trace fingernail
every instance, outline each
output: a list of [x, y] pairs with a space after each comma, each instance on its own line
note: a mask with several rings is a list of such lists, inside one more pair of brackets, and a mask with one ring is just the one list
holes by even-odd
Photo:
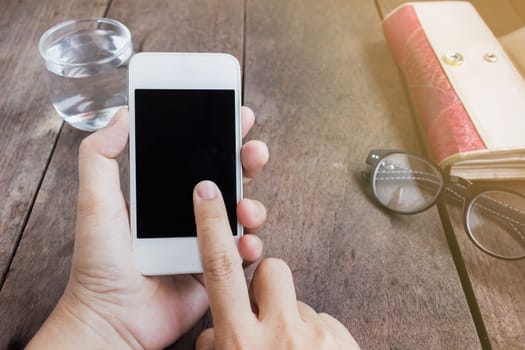
[[213, 182], [209, 181], [201, 181], [197, 186], [197, 193], [200, 198], [206, 200], [215, 198], [217, 194], [217, 188], [215, 184]]

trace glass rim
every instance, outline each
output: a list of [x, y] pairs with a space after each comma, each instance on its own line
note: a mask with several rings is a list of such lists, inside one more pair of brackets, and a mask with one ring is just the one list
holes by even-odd
[[[425, 211], [434, 205], [439, 199], [444, 186], [444, 178], [441, 170], [428, 160], [423, 157], [413, 154], [401, 151], [393, 150], [381, 155], [376, 158], [377, 163], [373, 167], [370, 174], [370, 181], [372, 192], [376, 200], [384, 207], [393, 212], [404, 215], [408, 215], [417, 214]], [[381, 161], [394, 154], [399, 154], [405, 156], [409, 156], [423, 162], [424, 163], [432, 168], [439, 177], [439, 188], [430, 200], [422, 207], [408, 210], [404, 210], [396, 209], [382, 202], [380, 199], [376, 185], [377, 174], [381, 165]]]
[[524, 196], [516, 192], [508, 190], [502, 189], [489, 189], [481, 192], [477, 194], [467, 203], [466, 202], [464, 217], [464, 224], [468, 235], [471, 241], [481, 250], [487, 254], [494, 257], [504, 260], [520, 260], [525, 258], [525, 252], [520, 254], [513, 255], [507, 254], [503, 254], [492, 249], [488, 247], [479, 241], [477, 235], [473, 232], [469, 218], [471, 210], [479, 197], [488, 192], [494, 192], [505, 193], [515, 195], [524, 198]]
[[[79, 19], [72, 19], [64, 21], [54, 25], [45, 31], [40, 38], [38, 46], [40, 55], [46, 64], [51, 63], [49, 64], [65, 67], [82, 67], [88, 65], [101, 65], [110, 62], [124, 53], [132, 45], [131, 38], [131, 32], [124, 24], [116, 20], [104, 17], [89, 17], [91, 18]], [[110, 24], [123, 31], [127, 40], [125, 45], [124, 45], [116, 52], [112, 55], [101, 59], [88, 62], [76, 63], [69, 63], [55, 60], [46, 55], [44, 48], [44, 42], [52, 35], [58, 31], [67, 27], [84, 23], [90, 23], [88, 22]]]

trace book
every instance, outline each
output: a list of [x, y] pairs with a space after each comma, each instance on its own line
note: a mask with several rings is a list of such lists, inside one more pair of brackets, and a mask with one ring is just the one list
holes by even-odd
[[473, 180], [514, 180], [525, 179], [525, 82], [502, 46], [470, 3], [462, 1], [438, 1], [406, 3], [390, 12], [383, 21], [383, 31], [405, 83], [420, 130], [432, 160], [451, 174]]

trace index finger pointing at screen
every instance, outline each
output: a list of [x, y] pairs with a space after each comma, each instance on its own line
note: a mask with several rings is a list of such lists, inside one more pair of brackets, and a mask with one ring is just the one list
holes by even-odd
[[242, 266], [242, 262], [231, 231], [226, 211], [220, 191], [212, 181], [203, 181], [196, 185], [193, 195], [194, 208], [199, 246], [205, 281], [214, 322], [217, 328], [227, 325], [241, 325], [250, 320], [255, 318], [251, 310], [247, 287]]

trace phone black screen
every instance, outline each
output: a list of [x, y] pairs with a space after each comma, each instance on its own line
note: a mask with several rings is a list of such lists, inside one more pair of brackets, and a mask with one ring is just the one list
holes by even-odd
[[192, 198], [194, 186], [202, 180], [212, 180], [217, 184], [223, 196], [233, 234], [237, 234], [236, 199], [235, 90], [168, 90], [136, 89], [135, 94], [135, 155], [136, 177], [136, 216], [137, 238], [195, 237], [196, 231]]

